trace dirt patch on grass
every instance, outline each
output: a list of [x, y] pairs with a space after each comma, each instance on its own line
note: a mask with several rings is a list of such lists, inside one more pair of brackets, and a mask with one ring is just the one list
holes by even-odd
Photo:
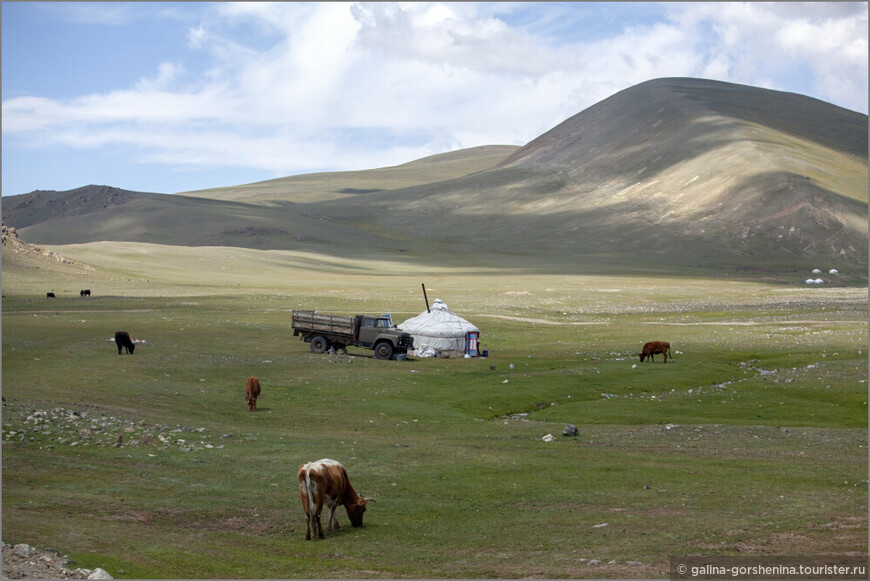
[[287, 534], [293, 530], [286, 520], [278, 521], [264, 517], [258, 513], [248, 510], [237, 515], [207, 519], [198, 519], [185, 523], [186, 528], [208, 531], [221, 532], [259, 537]]
[[124, 513], [119, 513], [103, 516], [95, 517], [103, 520], [123, 522], [150, 523], [154, 520], [156, 513], [153, 511], [132, 511]]
[[165, 525], [169, 522], [174, 527], [181, 529], [229, 533], [261, 537], [279, 534], [286, 534], [291, 529], [289, 521], [284, 514], [276, 514], [268, 515], [264, 512], [253, 509], [240, 509], [233, 514], [217, 516], [204, 515], [191, 511], [173, 508], [155, 510], [130, 510], [108, 514], [99, 515], [93, 514], [83, 515], [98, 520], [135, 523], [147, 525]]
[[[702, 545], [702, 549], [716, 552], [720, 554], [759, 555], [831, 555], [866, 556], [868, 545], [868, 517], [863, 516], [838, 516], [828, 522], [808, 524], [804, 530], [774, 531], [763, 529], [738, 529], [727, 531], [725, 535], [726, 539], [714, 544]], [[842, 547], [853, 547], [853, 549], [844, 551]]]

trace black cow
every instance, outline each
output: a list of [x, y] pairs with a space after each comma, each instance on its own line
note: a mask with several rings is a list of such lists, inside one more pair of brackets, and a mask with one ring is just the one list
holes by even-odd
[[46, 297], [49, 298], [55, 298], [55, 293], [51, 292], [47, 292]]
[[119, 355], [123, 354], [121, 349], [126, 348], [128, 354], [133, 354], [135, 346], [129, 335], [127, 331], [119, 331], [115, 333], [115, 340], [118, 350]]
[[91, 293], [90, 289], [80, 290], [80, 296], [82, 297], [86, 296], [90, 297]]

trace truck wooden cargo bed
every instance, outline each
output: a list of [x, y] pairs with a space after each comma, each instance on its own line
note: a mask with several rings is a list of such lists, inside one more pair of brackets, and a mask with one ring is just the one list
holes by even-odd
[[330, 334], [345, 335], [349, 337], [353, 337], [354, 325], [354, 317], [350, 316], [346, 317], [320, 313], [313, 311], [293, 311], [292, 327], [297, 330], [303, 330], [313, 332], [319, 332]]

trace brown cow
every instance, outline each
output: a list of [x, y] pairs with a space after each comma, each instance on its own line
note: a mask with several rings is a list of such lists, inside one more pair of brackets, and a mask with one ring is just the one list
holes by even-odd
[[122, 353], [122, 349], [126, 348], [128, 354], [133, 354], [135, 346], [128, 332], [124, 331], [117, 331], [114, 338], [120, 356]]
[[362, 526], [366, 505], [369, 500], [357, 494], [350, 482], [346, 470], [339, 462], [329, 459], [323, 459], [318, 461], [300, 465], [298, 476], [300, 497], [307, 524], [306, 540], [311, 540], [314, 531], [320, 539], [325, 538], [322, 528], [320, 515], [325, 501], [329, 509], [327, 532], [331, 532], [333, 527], [338, 530], [339, 526], [335, 513], [338, 506], [343, 504], [353, 527]]
[[670, 346], [669, 342], [655, 341], [651, 342], [647, 342], [642, 348], [642, 352], [638, 354], [642, 363], [647, 356], [654, 363], [654, 354], [662, 354], [664, 358], [664, 363], [666, 363], [669, 355], [673, 358], [670, 352]]
[[254, 411], [256, 408], [256, 402], [261, 392], [261, 387], [258, 378], [254, 376], [250, 376], [246, 382], [245, 389], [246, 399], [249, 411]]

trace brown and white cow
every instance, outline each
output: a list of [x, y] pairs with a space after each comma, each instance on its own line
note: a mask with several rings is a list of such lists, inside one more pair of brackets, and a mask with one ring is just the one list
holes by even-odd
[[647, 342], [642, 348], [642, 352], [638, 354], [642, 363], [647, 356], [654, 363], [654, 354], [662, 354], [664, 357], [664, 363], [666, 363], [669, 355], [673, 358], [670, 352], [670, 346], [669, 342], [655, 341], [651, 342]]
[[300, 466], [298, 476], [300, 497], [307, 524], [306, 540], [310, 540], [315, 532], [320, 539], [325, 538], [321, 523], [321, 511], [325, 502], [329, 510], [327, 532], [331, 532], [333, 527], [338, 530], [339, 526], [335, 513], [339, 505], [344, 505], [353, 528], [362, 526], [366, 505], [369, 500], [357, 494], [350, 482], [345, 468], [339, 462], [329, 459], [322, 459], [315, 462], [310, 462]]
[[245, 389], [246, 399], [249, 411], [254, 411], [256, 408], [256, 402], [261, 392], [261, 387], [258, 378], [254, 376], [250, 376], [246, 382]]

